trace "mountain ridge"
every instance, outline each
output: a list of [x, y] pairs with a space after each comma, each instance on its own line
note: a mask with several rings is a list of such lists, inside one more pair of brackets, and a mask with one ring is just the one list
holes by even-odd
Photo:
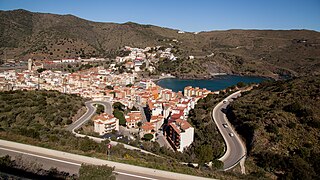
[[[320, 33], [312, 30], [235, 30], [202, 31], [197, 34], [187, 32], [178, 34], [178, 30], [151, 25], [143, 25], [129, 21], [121, 24], [89, 21], [72, 15], [61, 15], [46, 13], [35, 13], [21, 9], [8, 11], [0, 11], [0, 59], [9, 59], [24, 60], [31, 58], [39, 60], [84, 57], [106, 57], [115, 58], [124, 46], [140, 47], [157, 46], [173, 47], [177, 50], [176, 54], [183, 64], [189, 63], [188, 56], [196, 56], [195, 60], [191, 62], [190, 71], [183, 72], [181, 67], [171, 63], [174, 67], [172, 74], [184, 78], [191, 74], [191, 78], [202, 78], [213, 73], [226, 72], [230, 74], [240, 74], [257, 75], [273, 77], [282, 75], [296, 76], [310, 74], [320, 74]], [[195, 71], [197, 69], [204, 69], [201, 73]], [[213, 53], [213, 57], [206, 57]]]

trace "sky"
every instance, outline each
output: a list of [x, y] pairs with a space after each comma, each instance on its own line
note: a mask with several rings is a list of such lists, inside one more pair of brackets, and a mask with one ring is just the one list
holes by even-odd
[[0, 10], [24, 9], [34, 12], [38, 12], [60, 14], [71, 14], [89, 20], [101, 22], [107, 22], [124, 23], [129, 21], [144, 24], [149, 24], [192, 32], [215, 30], [240, 29], [306, 29], [320, 31], [320, 0], [223, 0], [128, 0], [0, 0]]

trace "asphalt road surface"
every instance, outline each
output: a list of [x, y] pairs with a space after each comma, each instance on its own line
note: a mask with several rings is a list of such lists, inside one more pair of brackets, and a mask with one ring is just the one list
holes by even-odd
[[[223, 170], [227, 170], [231, 169], [237, 165], [243, 157], [245, 157], [246, 153], [246, 149], [244, 144], [241, 140], [239, 136], [233, 129], [226, 116], [225, 111], [230, 102], [235, 98], [241, 95], [239, 91], [229, 96], [217, 105], [213, 110], [212, 115], [215, 122], [220, 132], [224, 139], [226, 146], [226, 151], [225, 153], [219, 160], [223, 162], [224, 164]], [[228, 127], [224, 127], [223, 124], [227, 124]], [[234, 134], [233, 135], [232, 137], [230, 133]]]
[[112, 106], [110, 102], [102, 101], [89, 101], [85, 103], [87, 110], [87, 112], [81, 117], [76, 121], [74, 122], [66, 128], [68, 131], [72, 131], [72, 132], [76, 129], [80, 127], [85, 123], [90, 120], [90, 119], [94, 114], [96, 110], [96, 107], [94, 107], [94, 104], [100, 104], [104, 106], [105, 108], [105, 112], [111, 114], [112, 114]]
[[89, 164], [99, 165], [106, 164], [111, 167], [115, 167], [114, 173], [116, 174], [116, 178], [122, 180], [127, 180], [146, 179], [150, 180], [163, 179], [176, 179], [193, 180], [197, 179], [201, 180], [206, 178], [176, 173], [154, 169], [136, 166], [120, 163], [84, 156], [48, 149], [34, 146], [18, 143], [2, 140], [0, 140], [0, 156], [9, 155], [14, 158], [17, 157], [30, 162], [35, 162], [41, 164], [43, 164], [42, 168], [46, 168], [55, 167], [60, 170], [74, 174], [77, 174], [80, 167], [82, 163]]

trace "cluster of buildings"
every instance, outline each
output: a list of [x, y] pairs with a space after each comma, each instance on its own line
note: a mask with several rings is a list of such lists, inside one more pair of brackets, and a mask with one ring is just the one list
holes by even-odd
[[[172, 147], [178, 151], [182, 151], [192, 143], [194, 139], [194, 128], [188, 123], [187, 118], [190, 110], [193, 109], [199, 99], [203, 98], [212, 92], [205, 89], [193, 88], [192, 93], [186, 94], [186, 97], [180, 92], [174, 92], [171, 90], [162, 88], [158, 86], [153, 82], [149, 80], [144, 80], [131, 87], [115, 87], [114, 90], [107, 90], [114, 93], [113, 102], [120, 102], [129, 108], [137, 104], [146, 107], [150, 113], [150, 119], [143, 119], [143, 111], [132, 111], [125, 115], [126, 125], [127, 129], [141, 129], [139, 134], [141, 138], [146, 134], [152, 134], [155, 141], [156, 133], [163, 133]], [[186, 87], [185, 91], [188, 92], [191, 87]], [[167, 123], [165, 124], [165, 119]]]
[[173, 50], [170, 48], [162, 48], [161, 46], [153, 47], [147, 47], [143, 49], [137, 48], [133, 48], [126, 46], [125, 46], [124, 50], [130, 52], [127, 56], [121, 57], [116, 57], [116, 63], [122, 63], [124, 67], [128, 69], [132, 69], [133, 71], [138, 72], [142, 70], [142, 67], [147, 69], [148, 71], [153, 72], [156, 68], [151, 64], [158, 61], [161, 59], [177, 60], [175, 59], [177, 59], [171, 51]]
[[[208, 89], [193, 88], [189, 86], [184, 89], [184, 94], [167, 89], [162, 88], [149, 79], [135, 82], [136, 77], [138, 76], [136, 72], [118, 74], [114, 73], [113, 64], [107, 69], [101, 67], [97, 67], [73, 73], [47, 70], [39, 73], [32, 68], [37, 65], [29, 60], [29, 70], [18, 72], [11, 70], [0, 73], [0, 90], [14, 90], [23, 89], [30, 90], [39, 89], [54, 90], [71, 94], [77, 94], [80, 96], [97, 100], [103, 100], [111, 102], [121, 102], [128, 110], [138, 106], [138, 111], [132, 111], [124, 115], [127, 129], [139, 129], [139, 135], [142, 137], [147, 134], [152, 134], [154, 141], [157, 133], [163, 133], [170, 144], [176, 151], [182, 151], [192, 143], [194, 139], [194, 128], [186, 121], [190, 110], [193, 109], [198, 100], [206, 96], [211, 93]], [[129, 66], [139, 72], [139, 66], [143, 63], [148, 62], [152, 57], [157, 55], [169, 58], [172, 56], [169, 48], [161, 50], [154, 48], [147, 48], [143, 49], [126, 47], [126, 49], [131, 51], [129, 55], [124, 57], [117, 57], [115, 61]], [[93, 118], [94, 124], [94, 131], [102, 135], [119, 130], [119, 120], [111, 114], [103, 113]], [[150, 113], [147, 118], [142, 107], [146, 107]]]
[[53, 67], [57, 65], [68, 64], [86, 64], [94, 62], [99, 62], [107, 60], [103, 58], [95, 58], [83, 59], [80, 57], [78, 58], [63, 59], [47, 60], [35, 61], [31, 59], [28, 60], [28, 65], [27, 63], [28, 69], [29, 71], [34, 70], [36, 70], [42, 68], [48, 68]]
[[21, 72], [17, 72], [14, 70], [10, 70], [0, 73], [0, 90], [16, 90], [21, 89], [32, 90], [39, 89], [54, 90], [65, 93], [73, 94], [77, 94], [83, 97], [90, 98], [105, 98], [105, 96], [112, 96], [106, 88], [108, 86], [125, 86], [129, 84], [133, 84], [136, 76], [135, 72], [131, 74], [126, 73], [120, 74], [122, 75], [112, 74], [111, 69], [105, 69], [102, 67], [97, 67], [86, 70], [80, 71], [73, 73], [68, 73], [60, 71], [55, 71], [47, 70], [40, 73], [36, 71], [32, 71], [26, 70]]
[[[197, 101], [212, 92], [201, 88], [201, 94], [197, 93], [190, 96], [185, 96], [180, 92], [174, 92], [168, 89], [164, 89], [158, 86], [153, 82], [149, 80], [138, 82], [136, 86], [127, 87], [115, 86], [113, 90], [109, 89], [104, 91], [109, 92], [104, 96], [113, 102], [119, 102], [126, 106], [129, 110], [135, 105], [146, 107], [150, 113], [150, 119], [143, 119], [143, 111], [132, 111], [125, 115], [126, 125], [127, 129], [140, 129], [139, 137], [143, 138], [145, 134], [152, 134], [155, 141], [156, 133], [163, 133], [172, 147], [178, 151], [182, 151], [192, 143], [194, 139], [194, 128], [188, 123], [187, 118], [190, 110], [193, 109]], [[94, 130], [101, 135], [117, 129], [119, 122], [114, 120], [114, 116], [102, 114], [94, 118]], [[109, 94], [113, 94], [113, 97], [110, 97]], [[167, 120], [166, 124], [163, 123]], [[200, 91], [197, 87], [196, 89]]]

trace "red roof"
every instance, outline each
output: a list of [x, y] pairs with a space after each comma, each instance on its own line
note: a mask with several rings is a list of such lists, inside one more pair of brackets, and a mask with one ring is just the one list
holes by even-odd
[[134, 122], [141, 121], [142, 120], [142, 116], [140, 112], [141, 111], [133, 111], [129, 113], [128, 112], [128, 117], [126, 117], [126, 122]]
[[111, 114], [105, 113], [103, 113], [99, 115], [95, 117], [94, 116], [94, 120], [97, 120], [106, 121], [110, 120], [115, 117]]
[[149, 122], [145, 122], [141, 127], [141, 129], [143, 129], [145, 131], [150, 131], [154, 129], [154, 128], [153, 124]]

